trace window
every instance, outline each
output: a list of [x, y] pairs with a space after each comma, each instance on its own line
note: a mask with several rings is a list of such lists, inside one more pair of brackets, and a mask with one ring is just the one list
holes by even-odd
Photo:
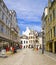
[[31, 42], [32, 44], [32, 39]]
[[6, 17], [6, 23], [7, 25], [7, 20], [8, 20]]
[[0, 19], [1, 17], [1, 7], [0, 9]]
[[6, 20], [6, 24], [9, 25], [9, 21], [7, 17]]
[[1, 31], [3, 34], [3, 25], [1, 25]]
[[22, 45], [22, 40], [21, 43]]
[[38, 36], [35, 37], [38, 38]]
[[10, 35], [9, 28], [8, 30], [8, 35]]
[[1, 9], [0, 7], [0, 11], [1, 13]]
[[53, 19], [55, 19], [55, 10], [53, 10]]
[[28, 41], [25, 42], [28, 43]]
[[4, 20], [4, 13], [2, 11], [2, 20]]
[[32, 40], [32, 35], [31, 38]]
[[55, 27], [53, 27], [54, 35], [55, 38]]
[[50, 22], [52, 22], [52, 15], [50, 15]]
[[24, 43], [25, 45], [25, 40]]
[[52, 29], [50, 30], [51, 36], [52, 39]]
[[30, 40], [30, 37], [29, 38]]
[[56, 27], [53, 28], [54, 32], [54, 38], [56, 35]]
[[39, 40], [36, 40], [36, 44], [38, 41]]

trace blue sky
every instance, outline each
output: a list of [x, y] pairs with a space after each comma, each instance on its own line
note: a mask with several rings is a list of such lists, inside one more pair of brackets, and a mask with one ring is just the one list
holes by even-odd
[[28, 27], [32, 29], [36, 30], [40, 32], [41, 30], [41, 24], [42, 20], [41, 22], [41, 17], [43, 13], [44, 7], [47, 6], [47, 1], [49, 0], [4, 0], [5, 3], [9, 9], [9, 10], [12, 9], [16, 11], [17, 15], [18, 24], [20, 28], [20, 32], [21, 34], [23, 30], [24, 32], [27, 26]]

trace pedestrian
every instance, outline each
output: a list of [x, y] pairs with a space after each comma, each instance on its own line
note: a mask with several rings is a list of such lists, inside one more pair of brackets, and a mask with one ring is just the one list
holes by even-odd
[[9, 51], [10, 50], [8, 46], [6, 47], [6, 51]]
[[16, 48], [12, 47], [12, 51], [14, 54], [15, 49]]
[[12, 47], [11, 45], [10, 50], [12, 53]]

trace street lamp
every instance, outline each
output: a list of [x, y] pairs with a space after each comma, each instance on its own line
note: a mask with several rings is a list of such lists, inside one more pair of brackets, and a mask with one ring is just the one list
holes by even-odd
[[44, 29], [42, 29], [42, 54], [44, 54]]

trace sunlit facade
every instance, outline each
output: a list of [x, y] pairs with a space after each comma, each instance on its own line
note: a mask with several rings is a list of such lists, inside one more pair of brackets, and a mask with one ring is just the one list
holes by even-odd
[[[56, 53], [56, 0], [48, 0], [48, 6], [47, 6], [47, 11], [46, 11], [46, 7], [44, 11], [42, 18], [43, 22], [45, 22], [43, 23], [45, 27], [44, 27], [44, 31], [45, 31], [45, 45], [47, 46], [45, 47], [47, 51], [53, 52], [53, 53]], [[46, 13], [47, 13], [47, 14]], [[46, 14], [46, 15], [45, 14]], [[45, 24], [44, 23], [45, 23]]]
[[[28, 38], [28, 47], [31, 47], [29, 48], [34, 47], [35, 47], [35, 48], [40, 45], [39, 42], [38, 32], [27, 27], [26, 30], [27, 31], [24, 31], [22, 35], [26, 35]], [[24, 40], [24, 39], [23, 38], [23, 40]], [[26, 44], [27, 44], [27, 43], [26, 42]]]

